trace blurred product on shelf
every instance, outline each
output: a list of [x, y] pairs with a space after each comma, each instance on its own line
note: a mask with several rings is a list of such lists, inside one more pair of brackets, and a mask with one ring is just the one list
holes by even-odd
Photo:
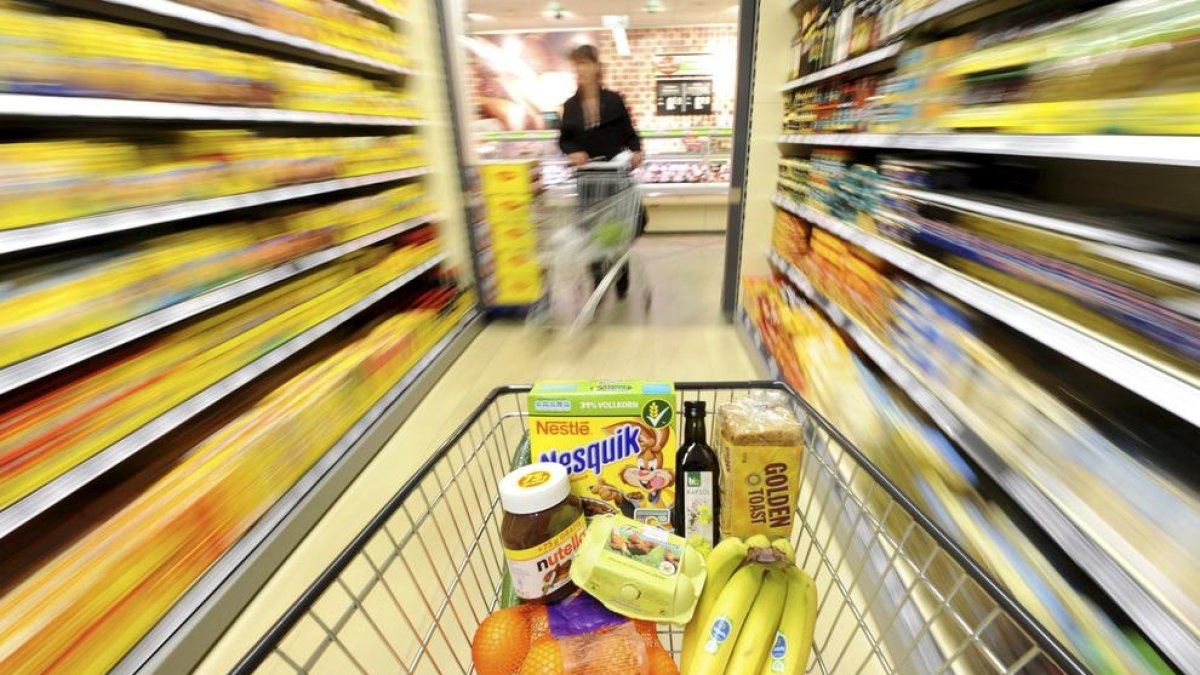
[[7, 290], [0, 298], [0, 367], [44, 352], [150, 312], [167, 307], [249, 275], [387, 228], [406, 220], [427, 215], [432, 210], [421, 185], [406, 185], [376, 195], [318, 206], [283, 209], [277, 214], [254, 221], [211, 226], [161, 236], [87, 257], [53, 255], [28, 260], [21, 267], [0, 275], [0, 285]]
[[[1124, 628], [1085, 597], [1008, 515], [1004, 506], [992, 502], [971, 465], [939, 430], [913, 412], [903, 393], [881, 380], [851, 348], [821, 313], [795, 295], [788, 283], [774, 279], [745, 278], [747, 313], [787, 379], [862, 450], [923, 510], [1019, 598], [1039, 621], [1099, 672], [1170, 672], [1139, 635]], [[1020, 403], [1022, 394], [976, 386], [976, 391], [990, 403], [975, 402], [975, 409], [994, 408], [998, 398], [1007, 403]], [[979, 636], [1003, 654], [1006, 629], [995, 624]], [[965, 618], [974, 616], [971, 598], [961, 597], [954, 603]], [[1033, 419], [1027, 414], [1004, 410], [1009, 419]], [[929, 333], [944, 328], [944, 323], [922, 324]], [[1170, 532], [1156, 530], [1158, 521], [1147, 528], [1170, 538]], [[1057, 447], [1053, 441], [1039, 446], [1047, 449]], [[1103, 493], [1122, 492], [1110, 486]], [[1095, 460], [1074, 466], [1094, 466]]]
[[897, 23], [932, 2], [889, 2], [885, 0], [819, 0], [803, 11], [799, 18], [798, 31], [791, 44], [789, 79], [795, 79], [815, 72], [864, 53], [885, 43], [895, 34]]
[[337, 48], [397, 65], [407, 65], [407, 48], [404, 34], [391, 31], [387, 24], [370, 18], [348, 5], [336, 0], [262, 0], [248, 3], [243, 0], [176, 0], [181, 3], [238, 19], [287, 34], [319, 42]]
[[171, 330], [73, 380], [39, 387], [29, 399], [10, 404], [0, 415], [0, 509], [14, 503], [219, 380], [358, 301], [435, 255], [438, 246], [425, 231], [404, 238], [416, 245], [395, 247], [384, 245], [356, 252], [323, 268], [192, 323]]
[[47, 7], [17, 0], [0, 0], [0, 57], [7, 66], [0, 73], [0, 93], [96, 97], [235, 105], [334, 113], [419, 117], [419, 105], [405, 90], [389, 83], [202, 43], [169, 38], [157, 31], [106, 21], [59, 14]]
[[151, 136], [48, 140], [0, 143], [0, 230], [123, 210], [131, 208], [246, 193], [282, 186], [417, 168], [427, 163], [419, 136], [331, 137], [279, 137], [238, 130], [205, 130]]
[[785, 114], [784, 132], [792, 134], [805, 133], [852, 133], [869, 131], [873, 117], [873, 107], [882, 78], [878, 76], [864, 76], [847, 82], [835, 84], [824, 83], [795, 90], [788, 95], [787, 110]]
[[475, 226], [485, 232], [476, 239], [478, 251], [477, 267], [480, 275], [481, 295], [486, 303], [495, 307], [526, 307], [538, 301], [543, 295], [542, 275], [543, 271], [538, 251], [542, 237], [538, 230], [537, 213], [543, 182], [543, 169], [534, 161], [505, 162], [491, 161], [480, 165], [482, 200], [485, 206], [485, 220]]
[[[1075, 15], [1063, 8], [933, 42], [903, 50], [895, 72], [881, 81], [873, 76], [838, 84], [826, 84], [790, 92], [784, 128], [786, 133], [822, 133], [849, 132], [903, 133], [966, 130], [1040, 134], [1200, 134], [1200, 4], [1192, 0], [1126, 0]], [[819, 41], [814, 46], [818, 63], [826, 65], [844, 50]], [[818, 19], [813, 30], [834, 34], [834, 44], [842, 44], [841, 23]]]
[[[469, 298], [452, 299], [453, 291], [432, 291], [414, 302], [413, 308], [373, 321], [318, 362], [286, 380], [161, 469], [145, 489], [129, 497], [129, 502], [47, 558], [44, 564], [14, 582], [0, 601], [0, 670], [16, 673], [110, 669], [226, 551], [377, 403], [469, 311]], [[173, 376], [176, 385], [186, 380]]]
[[[1199, 255], [1193, 237], [1194, 224], [1146, 214], [1111, 214], [1101, 217], [1076, 209], [1046, 204], [1020, 195], [1031, 182], [1026, 167], [998, 163], [882, 158], [878, 167], [852, 162], [849, 150], [814, 150], [809, 189], [800, 199], [783, 183], [781, 195], [848, 224], [897, 240], [989, 284], [1078, 323], [1136, 351], [1193, 373], [1200, 373], [1200, 322], [1185, 309], [1198, 299], [1197, 282], [1173, 272], [1169, 261], [1194, 269]], [[1010, 209], [1000, 216], [972, 211], [963, 205], [951, 209], [937, 202], [958, 195], [969, 197], [968, 188], [985, 189], [994, 194], [1014, 194], [1003, 202], [966, 200], [978, 210], [988, 211], [990, 206]], [[1069, 224], [1071, 231], [1055, 230], [1041, 224], [1046, 217]]]

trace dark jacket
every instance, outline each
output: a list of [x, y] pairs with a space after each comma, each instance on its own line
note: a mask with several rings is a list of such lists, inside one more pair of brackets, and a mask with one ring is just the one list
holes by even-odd
[[586, 126], [581, 97], [579, 92], [565, 102], [561, 124], [559, 147], [565, 155], [582, 151], [587, 152], [589, 157], [611, 159], [624, 150], [641, 151], [641, 141], [622, 98], [618, 93], [601, 88], [599, 102], [599, 124], [589, 130]]

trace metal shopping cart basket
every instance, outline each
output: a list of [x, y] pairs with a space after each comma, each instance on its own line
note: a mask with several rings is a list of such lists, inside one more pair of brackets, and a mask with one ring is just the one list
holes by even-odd
[[[1085, 673], [1085, 669], [1002, 588], [929, 520], [857, 449], [786, 385], [778, 382], [677, 383], [680, 400], [706, 400], [708, 411], [760, 388], [787, 392], [806, 428], [806, 442], [797, 520], [792, 536], [798, 563], [814, 577], [820, 598], [810, 673]], [[470, 642], [477, 625], [500, 604], [505, 570], [499, 527], [502, 514], [496, 485], [511, 466], [526, 434], [526, 386], [506, 386], [493, 391], [343, 551], [238, 665], [235, 672], [402, 673], [472, 673]], [[659, 632], [663, 645], [678, 656], [682, 629], [663, 625]]]
[[[625, 268], [638, 266], [631, 248], [641, 223], [642, 211], [641, 195], [624, 159], [612, 161], [594, 161], [575, 169], [574, 179], [549, 188], [540, 203], [539, 228], [546, 282], [546, 294], [530, 314], [532, 322], [568, 326], [575, 331], [591, 322], [603, 298]], [[642, 282], [638, 296], [645, 308], [649, 307], [649, 288]], [[633, 278], [644, 280], [645, 274], [633, 269]]]

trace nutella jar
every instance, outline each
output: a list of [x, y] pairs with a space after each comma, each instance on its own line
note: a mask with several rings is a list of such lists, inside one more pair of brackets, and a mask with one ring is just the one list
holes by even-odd
[[570, 566], [573, 557], [584, 537], [586, 528], [582, 506], [578, 497], [571, 494], [567, 470], [559, 463], [536, 463], [513, 471], [502, 479], [499, 486], [501, 504], [504, 511], [501, 526], [501, 536], [514, 593], [524, 601], [553, 603], [568, 597], [576, 588], [570, 579]]

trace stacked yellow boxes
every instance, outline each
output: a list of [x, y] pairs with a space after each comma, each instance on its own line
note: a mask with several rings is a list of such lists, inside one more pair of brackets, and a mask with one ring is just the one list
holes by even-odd
[[540, 166], [532, 160], [481, 164], [479, 168], [492, 244], [492, 270], [494, 278], [494, 296], [491, 304], [499, 306], [524, 306], [537, 302], [542, 296], [541, 268], [537, 253], [537, 234], [534, 216], [534, 201], [540, 189]]

